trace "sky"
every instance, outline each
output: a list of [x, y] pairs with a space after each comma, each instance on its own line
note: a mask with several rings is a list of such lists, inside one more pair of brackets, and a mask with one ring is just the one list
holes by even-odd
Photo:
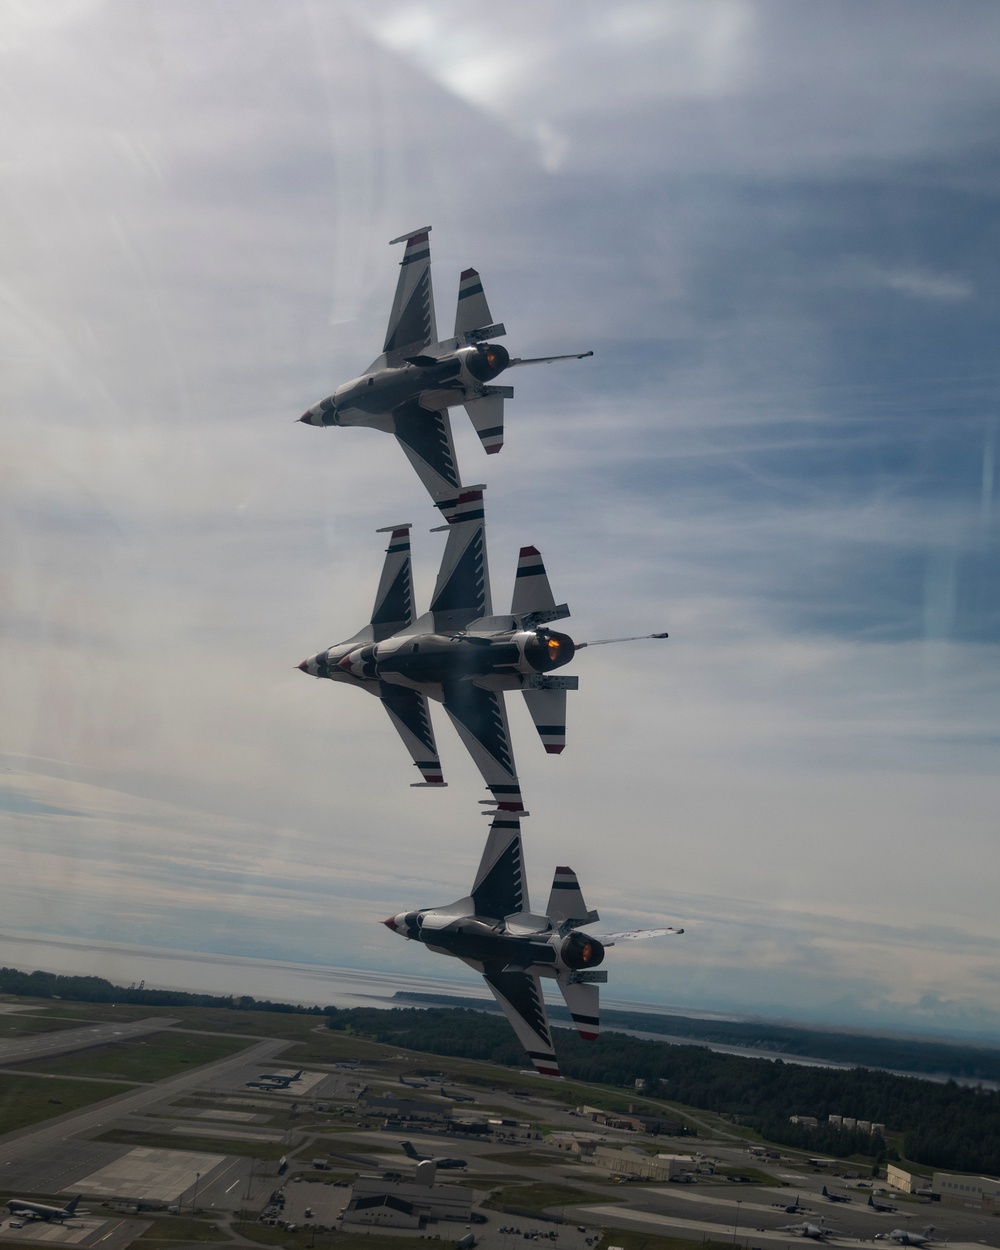
[[594, 350], [593, 359], [516, 372], [503, 453], [487, 460], [460, 409], [453, 419], [463, 481], [485, 483], [494, 602], [505, 606], [520, 545], [538, 545], [576, 640], [668, 630], [671, 639], [584, 651], [573, 664], [566, 752], [546, 757], [521, 703], [507, 702], [526, 807], [525, 851], [534, 904], [543, 906], [554, 865], [570, 863], [607, 927], [682, 924], [684, 937], [610, 951], [610, 998], [808, 1022], [1000, 1040], [1000, 926], [997, 919], [1000, 585], [998, 352], [1000, 9], [990, 0], [833, 0], [821, 6], [786, 0], [513, 0], [500, 12], [413, 0], [59, 0], [40, 6], [0, 5], [0, 639], [0, 931], [447, 977], [472, 989], [473, 974], [391, 934], [378, 919], [466, 894], [487, 832], [481, 780], [440, 708], [434, 720], [448, 788], [410, 791], [412, 765], [376, 700], [295, 671], [300, 660], [354, 633], [370, 616], [388, 524], [411, 521], [417, 606], [425, 609], [443, 546], [437, 515], [394, 440], [372, 430], [307, 428], [295, 418], [378, 355], [398, 272], [394, 236], [430, 223], [438, 323], [448, 331], [460, 270], [476, 266], [513, 355]]

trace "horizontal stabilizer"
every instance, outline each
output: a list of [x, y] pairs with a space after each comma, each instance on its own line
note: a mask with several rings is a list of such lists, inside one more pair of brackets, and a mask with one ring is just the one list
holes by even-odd
[[506, 387], [491, 388], [481, 397], [465, 401], [464, 405], [474, 428], [488, 455], [497, 453], [502, 449], [504, 438], [504, 408], [505, 392], [512, 392], [512, 388]]
[[561, 753], [565, 746], [566, 722], [566, 689], [533, 689], [527, 688], [522, 691], [530, 715], [547, 753], [552, 754]]
[[598, 912], [587, 908], [575, 873], [570, 867], [556, 867], [546, 913], [555, 924], [572, 928], [599, 920]]
[[597, 984], [580, 982], [559, 976], [558, 984], [574, 1023], [581, 1038], [590, 1041], [597, 1040], [600, 1031], [599, 1008], [599, 989]]
[[511, 607], [511, 614], [518, 619], [522, 628], [531, 629], [543, 623], [568, 617], [570, 613], [566, 604], [557, 605], [550, 587], [542, 556], [534, 546], [521, 547], [515, 578]]

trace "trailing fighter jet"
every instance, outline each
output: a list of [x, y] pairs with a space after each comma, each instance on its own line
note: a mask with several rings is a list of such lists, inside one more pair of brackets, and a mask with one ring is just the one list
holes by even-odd
[[365, 426], [394, 434], [435, 503], [447, 518], [461, 487], [447, 408], [463, 404], [488, 454], [499, 452], [503, 442], [503, 403], [513, 395], [513, 387], [491, 385], [509, 367], [592, 356], [592, 352], [535, 358], [512, 358], [502, 346], [485, 340], [506, 334], [503, 324], [494, 324], [479, 276], [476, 270], [468, 269], [461, 274], [453, 338], [438, 341], [431, 281], [428, 226], [391, 240], [406, 245], [382, 353], [362, 375], [338, 387], [333, 394], [309, 408], [299, 421], [316, 426]]
[[63, 1222], [76, 1216], [77, 1208], [81, 1195], [79, 1194], [62, 1208], [27, 1200], [12, 1198], [6, 1204], [12, 1216], [19, 1216], [34, 1220], [39, 1219], [48, 1222], [54, 1221]]
[[441, 565], [428, 613], [414, 619], [408, 523], [385, 528], [391, 535], [370, 623], [349, 639], [302, 662], [297, 668], [310, 675], [355, 685], [380, 698], [424, 780], [416, 785], [441, 786], [444, 782], [426, 699], [441, 701], [501, 810], [524, 811], [513, 758], [503, 692], [520, 689], [547, 753], [560, 753], [565, 746], [566, 690], [578, 688], [578, 677], [554, 674], [586, 645], [548, 628], [550, 622], [569, 617], [568, 606], [555, 603], [541, 557], [534, 547], [521, 548], [509, 615], [493, 616], [487, 558], [482, 487], [470, 487], [457, 496]]
[[876, 1239], [893, 1241], [900, 1245], [925, 1246], [933, 1240], [931, 1236], [934, 1230], [934, 1226], [926, 1226], [921, 1233], [914, 1232], [908, 1229], [897, 1228], [887, 1233], [876, 1234]]
[[556, 868], [545, 915], [531, 913], [523, 865], [519, 816], [499, 811], [494, 815], [471, 895], [447, 906], [399, 913], [382, 922], [393, 932], [423, 943], [431, 950], [459, 958], [483, 975], [492, 994], [505, 1013], [538, 1074], [560, 1076], [539, 979], [544, 976], [555, 979], [581, 1038], [595, 1041], [599, 1032], [599, 984], [607, 981], [607, 971], [598, 971], [607, 947], [619, 940], [683, 933], [682, 929], [667, 928], [611, 934], [598, 938], [578, 931], [599, 919], [598, 912], [587, 909], [575, 874], [569, 866]]

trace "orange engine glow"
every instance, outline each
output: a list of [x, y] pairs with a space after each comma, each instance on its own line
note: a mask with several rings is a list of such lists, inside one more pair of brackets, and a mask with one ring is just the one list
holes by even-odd
[[555, 661], [559, 660], [561, 649], [561, 644], [558, 639], [550, 637], [547, 641], [547, 648], [549, 659]]

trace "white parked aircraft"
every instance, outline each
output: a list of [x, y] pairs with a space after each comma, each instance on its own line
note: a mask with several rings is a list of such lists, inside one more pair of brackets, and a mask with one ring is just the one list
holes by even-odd
[[63, 1208], [27, 1200], [12, 1198], [6, 1204], [12, 1216], [21, 1216], [32, 1220], [39, 1219], [47, 1222], [56, 1221], [61, 1222], [73, 1218], [77, 1215], [77, 1206], [81, 1196], [78, 1194]]

